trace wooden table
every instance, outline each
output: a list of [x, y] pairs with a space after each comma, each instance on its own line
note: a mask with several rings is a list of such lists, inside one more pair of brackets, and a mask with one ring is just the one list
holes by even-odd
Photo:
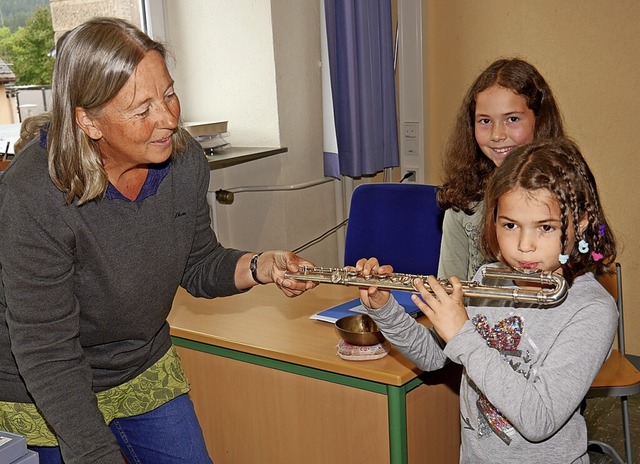
[[273, 285], [257, 287], [241, 295], [210, 300], [194, 298], [181, 289], [177, 293], [169, 320], [172, 334], [192, 386], [191, 393], [210, 453], [216, 464], [350, 463], [354, 464], [458, 463], [460, 442], [458, 390], [460, 370], [455, 364], [433, 373], [423, 373], [394, 349], [384, 358], [372, 361], [346, 361], [336, 355], [338, 339], [332, 324], [308, 319], [310, 315], [357, 296], [357, 288], [323, 285], [297, 298], [288, 299]]

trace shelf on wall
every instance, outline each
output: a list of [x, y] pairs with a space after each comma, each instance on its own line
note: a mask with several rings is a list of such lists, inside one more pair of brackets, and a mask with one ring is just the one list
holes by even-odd
[[271, 156], [287, 152], [288, 147], [229, 147], [218, 150], [212, 154], [206, 154], [211, 170], [220, 169]]

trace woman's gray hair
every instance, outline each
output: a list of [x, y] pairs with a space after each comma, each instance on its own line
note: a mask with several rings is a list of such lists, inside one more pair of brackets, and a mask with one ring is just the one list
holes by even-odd
[[[48, 131], [49, 174], [54, 184], [67, 195], [67, 204], [77, 198], [80, 205], [103, 196], [108, 186], [108, 178], [95, 142], [83, 132], [76, 122], [76, 108], [80, 107], [91, 113], [96, 113], [114, 98], [131, 76], [148, 51], [155, 50], [166, 60], [167, 52], [164, 45], [153, 40], [136, 27], [122, 19], [100, 17], [88, 21], [65, 33], [57, 42], [55, 63], [52, 82], [52, 106]], [[182, 127], [174, 135], [172, 159], [185, 151], [188, 135]]]

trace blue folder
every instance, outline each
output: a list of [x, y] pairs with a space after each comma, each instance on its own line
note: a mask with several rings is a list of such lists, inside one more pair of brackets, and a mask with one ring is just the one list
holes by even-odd
[[[310, 319], [333, 323], [337, 320], [342, 317], [359, 313], [367, 313], [359, 298], [355, 298], [355, 299], [345, 302], [322, 311], [310, 316]], [[415, 317], [421, 314], [420, 309], [411, 301], [411, 292], [392, 290], [391, 292], [400, 305], [402, 305], [407, 313]]]

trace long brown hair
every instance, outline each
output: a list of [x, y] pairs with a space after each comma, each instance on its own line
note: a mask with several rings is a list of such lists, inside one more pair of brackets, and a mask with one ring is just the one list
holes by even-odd
[[[108, 178], [95, 143], [76, 125], [75, 110], [78, 106], [90, 112], [97, 111], [114, 98], [131, 76], [148, 51], [155, 50], [166, 60], [166, 48], [160, 43], [153, 40], [133, 25], [121, 19], [113, 18], [94, 18], [67, 32], [58, 40], [52, 84], [52, 107], [48, 132], [49, 174], [55, 185], [66, 194], [68, 204], [77, 198], [79, 204], [101, 197], [107, 189]], [[174, 135], [173, 158], [184, 151], [187, 143], [186, 131], [180, 127]]]
[[[594, 272], [597, 276], [608, 272], [610, 264], [615, 261], [617, 250], [614, 236], [604, 214], [600, 201], [595, 178], [576, 144], [567, 138], [536, 141], [517, 148], [510, 154], [496, 171], [487, 185], [480, 243], [481, 252], [489, 259], [499, 260], [501, 256], [496, 236], [496, 216], [499, 199], [505, 194], [515, 189], [520, 189], [533, 194], [537, 191], [546, 190], [557, 200], [561, 215], [561, 237], [562, 253], [570, 256], [567, 263], [562, 265], [564, 278], [571, 284], [574, 278], [587, 272]], [[578, 242], [581, 238], [589, 244], [589, 253], [579, 253]], [[573, 227], [575, 242], [571, 249], [567, 249], [569, 226]], [[587, 223], [585, 230], [580, 231], [578, 225], [584, 217]]]
[[479, 93], [495, 85], [508, 89], [525, 98], [527, 106], [532, 110], [535, 116], [534, 139], [564, 137], [564, 131], [562, 117], [550, 87], [542, 76], [533, 65], [519, 58], [497, 60], [487, 67], [476, 79], [467, 91], [457, 115], [454, 129], [451, 134], [443, 159], [444, 181], [438, 193], [438, 204], [442, 209], [452, 208], [457, 211], [461, 210], [468, 214], [473, 214], [476, 203], [482, 200], [487, 180], [496, 168], [495, 164], [483, 154], [475, 139], [474, 127], [475, 121], [476, 98]]

